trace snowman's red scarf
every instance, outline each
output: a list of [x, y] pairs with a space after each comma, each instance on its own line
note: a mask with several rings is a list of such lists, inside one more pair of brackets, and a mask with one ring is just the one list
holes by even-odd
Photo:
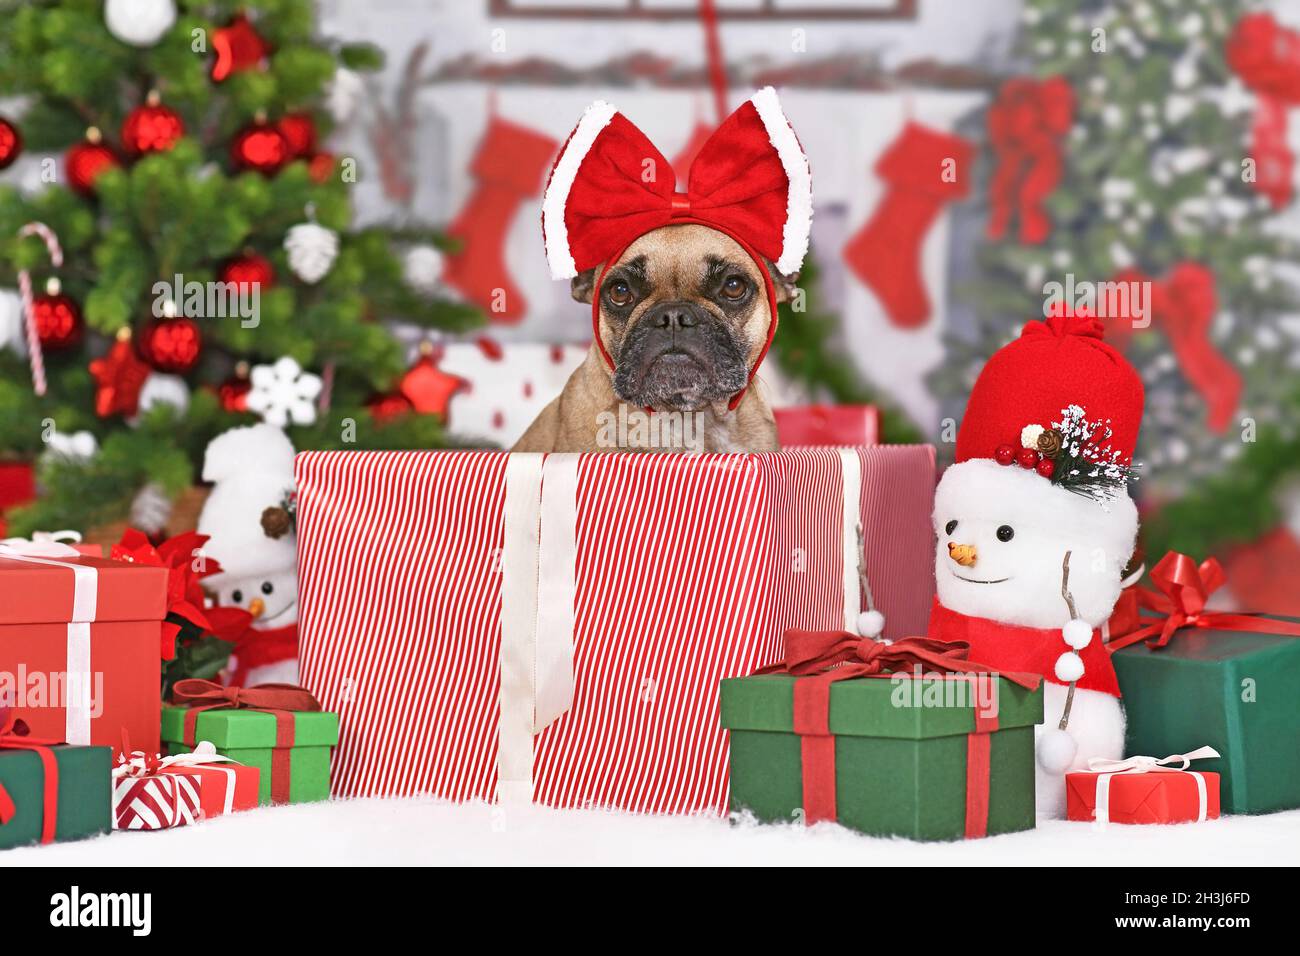
[[[1024, 672], [1040, 674], [1046, 681], [1061, 684], [1054, 674], [1055, 661], [1069, 649], [1059, 628], [1049, 629], [1030, 628], [962, 614], [945, 607], [935, 598], [926, 636], [943, 641], [965, 641], [970, 645], [969, 657], [1004, 672]], [[1094, 631], [1093, 640], [1079, 653], [1084, 662], [1085, 672], [1076, 685], [1080, 689], [1099, 691], [1117, 697], [1121, 696], [1118, 681], [1110, 658], [1098, 632]]]
[[238, 666], [228, 682], [230, 686], [245, 686], [250, 669], [294, 659], [298, 656], [298, 626], [296, 622], [279, 628], [256, 630], [251, 625], [254, 618], [245, 609], [234, 607], [218, 607], [210, 610], [211, 632], [219, 638], [233, 644], [232, 654]]

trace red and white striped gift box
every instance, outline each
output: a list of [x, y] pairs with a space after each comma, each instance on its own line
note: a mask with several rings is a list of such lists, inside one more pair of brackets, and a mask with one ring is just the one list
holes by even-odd
[[201, 781], [197, 774], [173, 772], [143, 776], [115, 775], [113, 794], [113, 828], [123, 830], [156, 830], [193, 824], [200, 818], [200, 799]]
[[929, 446], [878, 446], [858, 449], [809, 449], [763, 455], [511, 455], [489, 452], [307, 452], [296, 459], [301, 676], [326, 709], [340, 713], [341, 734], [332, 769], [332, 791], [339, 796], [431, 794], [457, 800], [519, 797], [558, 807], [603, 806], [649, 812], [725, 811], [727, 796], [727, 746], [719, 721], [719, 681], [775, 661], [785, 627], [851, 627], [859, 609], [855, 527], [861, 519], [874, 598], [887, 619], [886, 636], [924, 633], [933, 590], [932, 511], [935, 454]]

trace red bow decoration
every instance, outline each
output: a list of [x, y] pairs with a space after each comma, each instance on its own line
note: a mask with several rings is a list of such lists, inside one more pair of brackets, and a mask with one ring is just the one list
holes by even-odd
[[1241, 17], [1226, 45], [1226, 60], [1245, 85], [1256, 93], [1259, 101], [1252, 127], [1251, 155], [1256, 164], [1254, 189], [1268, 197], [1275, 209], [1288, 205], [1292, 194], [1292, 167], [1295, 159], [1287, 143], [1287, 107], [1300, 101], [1300, 34], [1280, 26], [1270, 13], [1259, 13]]
[[[40, 843], [50, 843], [55, 839], [58, 813], [59, 769], [51, 747], [62, 745], [63, 741], [30, 737], [29, 729], [25, 722], [15, 717], [10, 707], [0, 702], [0, 749], [30, 750], [36, 753], [42, 765], [43, 813]], [[0, 827], [8, 823], [16, 816], [16, 806], [4, 786], [0, 783]]]
[[[924, 667], [942, 674], [991, 674], [994, 669], [967, 659], [969, 645], [960, 641], [948, 642], [911, 636], [888, 644], [842, 631], [810, 631], [791, 628], [784, 633], [785, 658], [756, 672], [760, 674], [785, 673], [801, 678], [794, 683], [793, 730], [800, 737], [803, 772], [803, 809], [807, 824], [837, 818], [835, 786], [835, 739], [829, 731], [830, 687], [836, 681], [862, 677], [886, 677], [893, 673], [908, 674], [913, 668]], [[976, 730], [968, 736], [967, 793], [967, 837], [984, 836], [987, 824], [989, 784], [989, 733], [997, 729], [997, 716], [975, 713]], [[1003, 672], [998, 675], [1030, 690], [1042, 683], [1040, 675]]]
[[[174, 659], [176, 640], [185, 624], [207, 632], [212, 626], [203, 610], [204, 598], [199, 580], [222, 570], [217, 562], [201, 555], [201, 549], [210, 536], [190, 532], [173, 537], [154, 547], [143, 532], [128, 527], [118, 543], [112, 546], [109, 557], [114, 560], [168, 568], [167, 617], [162, 623], [161, 657], [165, 660]], [[195, 558], [201, 558], [201, 571], [195, 571]]]
[[1063, 154], [1060, 141], [1070, 129], [1073, 119], [1074, 101], [1073, 92], [1065, 78], [1057, 76], [1040, 81], [1028, 78], [1014, 78], [1003, 84], [997, 101], [989, 108], [987, 119], [989, 137], [998, 156], [998, 165], [990, 184], [991, 212], [986, 234], [992, 239], [1003, 238], [1014, 211], [1018, 215], [1020, 243], [1039, 244], [1051, 234], [1052, 222], [1041, 204], [1059, 183], [1063, 170]]
[[[1149, 573], [1157, 590], [1132, 586], [1123, 593], [1109, 622], [1110, 639], [1106, 647], [1113, 653], [1145, 639], [1150, 648], [1165, 647], [1179, 629], [1198, 628], [1256, 632], [1300, 637], [1300, 623], [1276, 620], [1254, 614], [1205, 611], [1209, 596], [1226, 582], [1226, 575], [1218, 561], [1211, 556], [1198, 565], [1188, 555], [1170, 551]], [[1162, 618], [1155, 620], [1140, 613], [1142, 609], [1154, 612]]]
[[[1153, 279], [1136, 269], [1126, 270], [1116, 275], [1113, 281], [1135, 283], [1151, 282], [1147, 316], [1158, 322], [1168, 338], [1184, 376], [1203, 398], [1207, 406], [1207, 427], [1219, 433], [1228, 426], [1237, 407], [1243, 387], [1242, 378], [1236, 367], [1216, 349], [1210, 338], [1210, 329], [1218, 308], [1215, 277], [1210, 269], [1198, 263], [1184, 262], [1175, 266], [1163, 281]], [[1123, 350], [1133, 329], [1133, 316], [1118, 316], [1107, 323], [1107, 337]]]

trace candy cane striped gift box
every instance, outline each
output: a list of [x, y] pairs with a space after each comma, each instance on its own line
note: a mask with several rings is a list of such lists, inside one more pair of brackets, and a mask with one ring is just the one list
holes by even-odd
[[114, 810], [113, 829], [132, 830], [156, 830], [192, 824], [200, 817], [200, 778], [196, 773], [177, 773], [142, 776], [116, 776], [114, 781], [113, 800]]
[[727, 799], [727, 746], [719, 721], [719, 681], [775, 661], [785, 627], [850, 627], [860, 610], [856, 528], [861, 522], [875, 600], [887, 619], [886, 636], [923, 633], [933, 592], [931, 512], [934, 483], [934, 450], [926, 446], [881, 446], [857, 449], [808, 449], [764, 455], [593, 454], [548, 456], [486, 452], [307, 452], [297, 458], [297, 516], [300, 584], [300, 664], [303, 683], [341, 720], [331, 791], [338, 796], [431, 794], [456, 800], [529, 799], [556, 807], [603, 806], [650, 812], [724, 811]]

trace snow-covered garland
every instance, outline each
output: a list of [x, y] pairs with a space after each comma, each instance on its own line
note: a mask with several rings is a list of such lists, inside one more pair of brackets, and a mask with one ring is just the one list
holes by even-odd
[[1048, 428], [1038, 424], [1028, 424], [1021, 430], [1018, 448], [1010, 444], [1000, 445], [995, 452], [995, 460], [1002, 465], [1018, 464], [1022, 467], [1033, 470], [1062, 488], [1100, 502], [1112, 499], [1124, 492], [1130, 482], [1137, 482], [1140, 464], [1121, 461], [1121, 452], [1109, 444], [1113, 431], [1110, 420], [1092, 422], [1085, 418], [1085, 408], [1072, 404], [1061, 410], [1061, 420], [1052, 422]]

